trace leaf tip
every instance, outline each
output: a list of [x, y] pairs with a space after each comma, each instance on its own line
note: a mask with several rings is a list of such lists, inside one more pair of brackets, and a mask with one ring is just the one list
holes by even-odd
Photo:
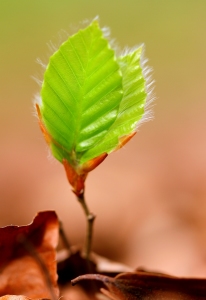
[[90, 160], [83, 164], [82, 168], [85, 172], [89, 172], [93, 170], [100, 164], [105, 160], [108, 155], [107, 153], [102, 153], [102, 154]]
[[125, 136], [120, 137], [119, 139], [119, 143], [115, 150], [116, 151], [120, 149], [133, 138], [136, 133], [136, 132], [137, 131], [133, 132]]

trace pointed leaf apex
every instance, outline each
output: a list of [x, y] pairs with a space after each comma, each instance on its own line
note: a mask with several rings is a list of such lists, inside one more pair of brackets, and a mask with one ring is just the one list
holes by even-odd
[[131, 133], [131, 134], [124, 136], [120, 138], [119, 139], [119, 143], [117, 147], [114, 151], [116, 151], [120, 149], [133, 138], [136, 133], [136, 132], [137, 131]]
[[93, 170], [100, 164], [105, 160], [108, 155], [107, 153], [104, 153], [99, 156], [88, 161], [82, 165], [82, 170], [86, 172], [89, 172]]

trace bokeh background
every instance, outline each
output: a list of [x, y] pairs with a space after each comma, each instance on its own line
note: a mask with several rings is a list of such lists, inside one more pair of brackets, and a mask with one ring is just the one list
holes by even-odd
[[81, 26], [80, 21], [91, 20], [99, 14], [101, 26], [108, 26], [119, 47], [131, 47], [145, 42], [148, 63], [153, 69], [156, 99], [153, 109], [155, 117], [153, 121], [145, 124], [141, 127], [134, 139], [121, 150], [108, 157], [105, 162], [89, 175], [87, 184], [86, 197], [91, 210], [97, 215], [93, 247], [95, 251], [112, 259], [120, 261], [134, 268], [140, 266], [181, 276], [206, 276], [206, 70], [206, 0], [176, 0], [171, 1], [155, 0], [104, 0], [99, 1], [89, 0], [34, 0], [0, 0], [0, 225], [5, 226], [9, 224], [28, 224], [39, 210], [56, 210], [63, 223], [71, 244], [83, 243], [85, 231], [85, 220], [80, 207], [70, 189], [61, 165], [50, 157], [33, 112], [32, 100], [40, 88], [32, 77], [42, 79], [42, 68], [36, 63], [37, 57], [47, 63], [51, 53], [48, 44], [59, 45], [66, 37], [65, 32], [73, 33]]

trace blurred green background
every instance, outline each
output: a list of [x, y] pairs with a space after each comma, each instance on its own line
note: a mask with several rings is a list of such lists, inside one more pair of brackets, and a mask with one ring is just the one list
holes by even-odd
[[64, 0], [0, 0], [0, 195], [0, 225], [15, 224], [25, 224], [31, 221], [37, 211], [48, 209], [55, 209], [64, 223], [68, 235], [72, 244], [81, 243], [84, 238], [85, 223], [83, 215], [71, 192], [61, 165], [52, 159], [47, 159], [48, 151], [34, 116], [32, 100], [40, 89], [33, 77], [41, 80], [43, 75], [42, 69], [36, 62], [39, 57], [46, 64], [52, 51], [47, 44], [59, 45], [66, 37], [65, 32], [74, 33], [84, 20], [91, 20], [98, 15], [100, 19], [100, 26], [110, 26], [112, 36], [120, 48], [135, 46], [143, 42], [146, 46], [145, 56], [149, 59], [148, 65], [152, 67], [155, 84], [154, 120], [142, 126], [133, 140], [122, 150], [112, 155], [97, 169], [90, 174], [87, 185], [87, 199], [92, 211], [97, 214], [95, 233], [94, 250], [113, 259], [120, 260], [134, 267], [140, 265], [178, 275], [206, 275], [206, 119], [206, 0], [176, 0], [171, 1], [155, 0], [106, 0], [102, 1]]

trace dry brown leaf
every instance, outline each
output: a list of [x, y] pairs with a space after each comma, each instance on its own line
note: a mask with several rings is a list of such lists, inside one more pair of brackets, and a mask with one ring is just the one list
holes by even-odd
[[29, 300], [30, 298], [20, 295], [16, 296], [17, 295], [7, 295], [0, 297], [0, 300]]
[[139, 271], [131, 273], [122, 273], [118, 275], [114, 278], [98, 274], [89, 274], [80, 276], [72, 280], [72, 284], [75, 284], [81, 280], [85, 279], [96, 280], [103, 282], [107, 289], [101, 289], [102, 293], [109, 297], [110, 299], [115, 300], [201, 300], [206, 299], [206, 280], [204, 279], [179, 278], [156, 273], [152, 273], [146, 272]]
[[[23, 296], [23, 295], [5, 295], [5, 296], [0, 297], [0, 300], [31, 300], [31, 298], [28, 298], [29, 297]], [[32, 300], [41, 300], [41, 299], [39, 299], [37, 298], [37, 299], [32, 299]], [[42, 300], [45, 300], [45, 299], [42, 299]]]
[[59, 290], [57, 284], [56, 261], [56, 254], [55, 249], [57, 245], [58, 241], [59, 228], [58, 219], [56, 213], [52, 211], [47, 211], [45, 212], [40, 212], [35, 218], [31, 224], [24, 226], [8, 226], [0, 229], [0, 296], [5, 296], [0, 299], [3, 300], [15, 300], [17, 296], [11, 296], [14, 295], [25, 295], [23, 296], [18, 296], [18, 299], [25, 300], [28, 298], [56, 298], [59, 294]]

